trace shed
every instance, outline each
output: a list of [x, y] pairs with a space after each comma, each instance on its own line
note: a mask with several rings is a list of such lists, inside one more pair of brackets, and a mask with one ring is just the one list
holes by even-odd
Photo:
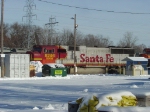
[[125, 58], [121, 61], [126, 61], [126, 67], [125, 74], [128, 75], [141, 75], [148, 74], [148, 70], [147, 66], [148, 62], [148, 59], [143, 57], [127, 57]]
[[148, 59], [143, 57], [127, 57], [122, 60], [123, 61], [148, 61]]

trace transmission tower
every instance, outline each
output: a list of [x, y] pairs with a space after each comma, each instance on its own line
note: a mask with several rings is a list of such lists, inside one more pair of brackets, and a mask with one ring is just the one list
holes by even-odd
[[[56, 22], [56, 18], [51, 16], [51, 18], [49, 18], [49, 23], [46, 23], [45, 25], [48, 29], [48, 37], [46, 38], [47, 46], [48, 44], [52, 45], [52, 41], [54, 32], [54, 26], [59, 22]], [[50, 44], [49, 42], [50, 40]]]
[[24, 11], [26, 11], [26, 15], [22, 17], [26, 17], [27, 31], [27, 39], [25, 40], [25, 44], [27, 41], [27, 47], [28, 49], [32, 47], [32, 46], [35, 42], [34, 33], [33, 21], [33, 17], [36, 17], [36, 14], [33, 14], [33, 9], [36, 9], [36, 5], [34, 4], [34, 0], [26, 0], [26, 7], [25, 5], [26, 10]]

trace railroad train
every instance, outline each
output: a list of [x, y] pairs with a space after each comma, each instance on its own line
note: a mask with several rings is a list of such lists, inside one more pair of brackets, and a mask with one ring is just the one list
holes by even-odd
[[123, 48], [119, 47], [111, 46], [105, 48], [99, 47], [92, 47], [80, 46], [76, 46], [75, 51], [73, 46], [55, 45], [34, 45], [32, 50], [25, 53], [30, 54], [30, 60], [33, 61], [41, 61], [42, 64], [49, 63], [59, 63], [63, 64], [68, 68], [67, 71], [70, 74], [74, 73], [75, 69], [74, 65], [75, 66], [77, 67], [77, 74], [89, 74], [110, 73], [114, 73], [123, 74], [123, 69], [125, 68], [126, 64], [126, 62], [121, 60], [127, 57], [131, 57], [134, 56], [135, 53], [133, 48], [127, 48], [129, 47]]
[[148, 59], [148, 63], [147, 67], [150, 67], [150, 48], [144, 48], [142, 53], [139, 54], [140, 57], [144, 57]]
[[[18, 54], [24, 54], [29, 50], [26, 48], [15, 48], [3, 47], [3, 53], [6, 54], [13, 54], [11, 53]], [[1, 54], [1, 50], [0, 48], [0, 52]]]
[[144, 48], [142, 53], [139, 54], [140, 57], [150, 58], [150, 48]]

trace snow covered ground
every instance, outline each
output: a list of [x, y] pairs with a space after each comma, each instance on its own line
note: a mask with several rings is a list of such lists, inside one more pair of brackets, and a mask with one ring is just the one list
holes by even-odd
[[[83, 97], [93, 93], [100, 94], [115, 92], [122, 90], [125, 91], [129, 91], [136, 94], [138, 93], [141, 94], [150, 94], [150, 82], [149, 75], [135, 76], [112, 75], [107, 75], [103, 74], [93, 75], [88, 74], [86, 75], [67, 75], [67, 77], [41, 77], [23, 78], [1, 78], [0, 81], [0, 112], [21, 112], [19, 111], [26, 112], [68, 112], [68, 103], [69, 101], [73, 101], [80, 97]], [[123, 108], [121, 111], [120, 108], [109, 107], [105, 108], [101, 108], [108, 111], [117, 112], [145, 112], [150, 110], [150, 107], [141, 107], [127, 108]], [[37, 76], [40, 76], [40, 73], [38, 73]]]

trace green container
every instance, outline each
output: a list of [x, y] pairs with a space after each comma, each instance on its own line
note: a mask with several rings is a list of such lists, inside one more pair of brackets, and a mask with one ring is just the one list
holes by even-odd
[[67, 76], [67, 68], [51, 68], [50, 71], [51, 71], [50, 74], [52, 76], [63, 76], [61, 77]]

